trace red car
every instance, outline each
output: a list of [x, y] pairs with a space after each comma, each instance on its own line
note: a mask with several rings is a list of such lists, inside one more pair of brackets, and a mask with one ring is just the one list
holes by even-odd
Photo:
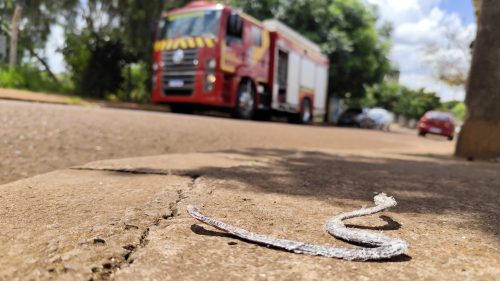
[[443, 136], [447, 137], [450, 141], [453, 140], [455, 131], [455, 122], [453, 117], [450, 113], [434, 111], [429, 111], [422, 116], [418, 123], [419, 135], [424, 136], [427, 134], [434, 134]]

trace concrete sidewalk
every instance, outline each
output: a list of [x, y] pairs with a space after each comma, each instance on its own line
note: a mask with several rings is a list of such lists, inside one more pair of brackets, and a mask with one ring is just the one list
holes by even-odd
[[0, 88], [0, 99], [41, 103], [69, 105], [75, 105], [110, 108], [125, 109], [140, 110], [164, 112], [170, 111], [168, 107], [163, 105], [147, 104], [143, 104], [130, 102], [112, 101], [82, 98], [77, 96], [68, 96], [55, 94], [35, 92], [24, 90]]
[[[0, 88], [0, 99], [11, 100], [25, 101], [46, 103], [61, 104], [73, 104], [77, 101], [74, 98], [72, 101], [71, 97], [60, 95], [51, 94], [45, 93], [37, 93], [25, 90], [11, 89]], [[84, 102], [82, 99], [80, 103]]]
[[[384, 280], [396, 279], [415, 280], [493, 280], [500, 275], [500, 259], [498, 231], [500, 180], [498, 165], [485, 163], [466, 163], [452, 160], [368, 153], [362, 155], [336, 151], [309, 151], [266, 149], [249, 149], [220, 153], [194, 153], [102, 161], [46, 174], [0, 186], [0, 272], [0, 280], [28, 279], [57, 280]], [[211, 228], [200, 225], [185, 213], [186, 204], [193, 204], [211, 216], [252, 231], [284, 238], [345, 247], [355, 247], [330, 237], [322, 228], [326, 219], [336, 214], [370, 205], [374, 192], [385, 192], [396, 197], [399, 205], [379, 218], [375, 216], [351, 220], [351, 226], [383, 233], [409, 241], [411, 249], [408, 255], [384, 262], [353, 262], [294, 254], [240, 241]]]

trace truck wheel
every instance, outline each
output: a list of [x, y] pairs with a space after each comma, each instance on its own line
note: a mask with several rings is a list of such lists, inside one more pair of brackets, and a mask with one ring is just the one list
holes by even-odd
[[289, 118], [289, 122], [291, 123], [302, 124], [306, 124], [311, 123], [313, 119], [312, 110], [312, 106], [310, 100], [306, 98], [306, 99], [303, 100], [300, 111], [299, 113], [290, 115]]
[[300, 115], [300, 121], [302, 124], [306, 124], [311, 123], [313, 118], [312, 111], [312, 107], [311, 103], [309, 99], [305, 99], [302, 103]]
[[240, 119], [246, 119], [248, 120], [253, 118], [255, 113], [255, 92], [251, 80], [247, 79], [240, 83], [238, 90], [237, 100], [236, 101], [236, 105], [234, 109], [233, 116]]

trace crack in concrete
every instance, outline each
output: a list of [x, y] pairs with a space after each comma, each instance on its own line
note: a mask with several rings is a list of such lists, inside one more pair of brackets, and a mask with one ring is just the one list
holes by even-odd
[[[177, 192], [177, 199], [169, 204], [168, 212], [154, 219], [152, 223], [142, 231], [137, 244], [129, 244], [121, 247], [126, 251], [122, 255], [109, 258], [109, 261], [104, 263], [99, 266], [91, 268], [92, 276], [88, 281], [94, 281], [113, 280], [114, 278], [113, 274], [119, 269], [131, 265], [134, 261], [132, 255], [140, 249], [146, 247], [149, 241], [148, 238], [152, 228], [159, 225], [162, 220], [169, 220], [179, 215], [177, 206], [180, 202], [188, 197], [180, 188]], [[169, 170], [146, 168], [103, 168], [81, 167], [73, 167], [72, 170], [93, 171], [101, 171], [132, 174], [147, 175], [163, 175], [170, 176], [172, 175], [191, 178], [191, 181], [188, 185], [188, 192], [193, 190], [195, 187], [196, 181], [203, 175], [180, 171], [179, 173], [173, 173]], [[126, 225], [124, 230], [134, 229], [138, 229], [138, 227], [134, 225]]]
[[[95, 171], [115, 172], [120, 173], [139, 174], [150, 175], [173, 175], [171, 171], [169, 170], [158, 169], [148, 168], [102, 168], [80, 167], [72, 167], [71, 170]], [[181, 173], [179, 176], [183, 176]], [[191, 176], [187, 175], [185, 175], [189, 177]]]
[[[152, 229], [160, 224], [162, 220], [169, 220], [179, 215], [178, 210], [178, 204], [188, 197], [182, 189], [178, 189], [177, 192], [177, 199], [169, 204], [168, 212], [154, 219], [152, 223], [142, 232], [139, 238], [139, 242], [136, 244], [129, 244], [121, 247], [127, 251], [119, 257], [111, 257], [108, 262], [102, 264], [102, 267], [92, 267], [92, 276], [88, 281], [95, 281], [114, 280], [114, 274], [117, 270], [130, 265], [135, 261], [132, 255], [140, 249], [146, 247], [149, 242], [148, 238]], [[196, 181], [201, 175], [189, 176], [192, 180], [189, 184], [189, 191], [193, 189]], [[120, 173], [124, 171], [116, 171]]]
[[149, 175], [162, 175], [173, 176], [188, 177], [192, 179], [192, 185], [199, 178], [203, 176], [199, 174], [183, 171], [174, 171], [161, 169], [147, 168], [103, 168], [81, 167], [72, 167], [71, 170], [90, 171], [103, 171], [107, 172], [126, 173], [130, 174]]

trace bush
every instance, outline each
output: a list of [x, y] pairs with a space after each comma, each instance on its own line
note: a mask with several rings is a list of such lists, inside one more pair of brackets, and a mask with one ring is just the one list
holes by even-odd
[[128, 101], [140, 103], [148, 103], [150, 100], [150, 94], [148, 89], [147, 84], [149, 80], [149, 74], [145, 63], [141, 62], [142, 63], [135, 63], [123, 68], [122, 73], [124, 80], [119, 91], [114, 94], [108, 95], [106, 99], [116, 101], [118, 100], [123, 101]]
[[394, 108], [394, 113], [402, 115], [414, 119], [418, 119], [424, 114], [428, 111], [433, 110], [440, 108], [441, 104], [440, 99], [434, 92], [428, 92], [423, 89], [417, 90], [417, 91], [402, 87], [402, 92]]
[[457, 120], [459, 120], [463, 121], [465, 117], [466, 111], [467, 110], [466, 107], [465, 103], [461, 102], [458, 102], [451, 110]]
[[443, 111], [450, 112], [454, 115], [457, 120], [459, 120], [463, 121], [464, 118], [466, 113], [466, 106], [464, 102], [458, 101], [447, 101], [449, 102], [444, 102], [439, 110]]
[[106, 36], [100, 36], [95, 33], [84, 32], [80, 35], [72, 35], [67, 38], [63, 54], [67, 63], [72, 73], [72, 79], [75, 84], [76, 92], [82, 96], [97, 98], [102, 99], [111, 94], [117, 93], [120, 89], [125, 79], [122, 73], [123, 69], [136, 58], [128, 51], [120, 40], [111, 39]]
[[24, 89], [39, 92], [45, 92], [67, 94], [72, 93], [73, 89], [72, 84], [67, 77], [63, 75], [59, 77], [60, 81], [56, 81], [50, 77], [47, 73], [39, 69], [36, 65], [30, 64], [24, 64], [16, 67], [0, 66], [0, 87], [9, 88]]

